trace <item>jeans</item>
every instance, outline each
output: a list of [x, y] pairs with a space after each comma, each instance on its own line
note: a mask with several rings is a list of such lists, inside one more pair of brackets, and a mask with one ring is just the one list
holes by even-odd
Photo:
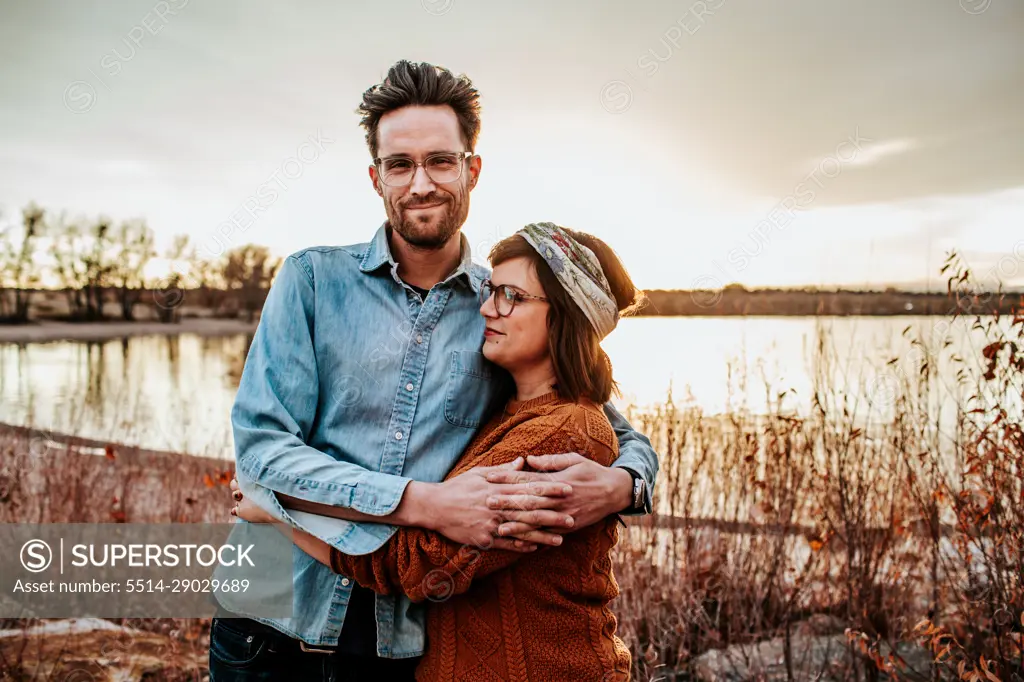
[[341, 653], [324, 653], [301, 650], [299, 641], [253, 620], [241, 618], [214, 618], [212, 623], [209, 656], [210, 682], [304, 681], [317, 682], [414, 682], [414, 672], [420, 658], [388, 659], [373, 656], [360, 656]]

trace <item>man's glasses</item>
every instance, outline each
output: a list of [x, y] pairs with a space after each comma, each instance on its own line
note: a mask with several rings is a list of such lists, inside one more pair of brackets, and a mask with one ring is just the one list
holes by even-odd
[[480, 302], [481, 306], [493, 296], [495, 300], [495, 308], [499, 316], [506, 317], [511, 314], [517, 302], [524, 300], [533, 300], [548, 301], [548, 298], [523, 293], [507, 285], [494, 286], [490, 279], [484, 279], [481, 285], [480, 294]]
[[462, 152], [441, 152], [428, 155], [422, 163], [416, 162], [410, 158], [402, 156], [375, 158], [374, 162], [383, 183], [391, 187], [401, 187], [409, 185], [412, 181], [418, 166], [422, 166], [430, 179], [437, 184], [454, 182], [461, 177], [464, 160], [474, 156], [472, 152], [464, 151]]

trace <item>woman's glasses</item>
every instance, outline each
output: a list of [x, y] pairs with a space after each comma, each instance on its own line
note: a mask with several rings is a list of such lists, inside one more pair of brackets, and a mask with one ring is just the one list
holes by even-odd
[[493, 296], [495, 300], [495, 308], [499, 316], [506, 317], [512, 313], [517, 302], [524, 300], [532, 300], [547, 301], [547, 298], [523, 293], [507, 285], [495, 285], [488, 279], [484, 279], [481, 285], [480, 294], [480, 302], [481, 306]]

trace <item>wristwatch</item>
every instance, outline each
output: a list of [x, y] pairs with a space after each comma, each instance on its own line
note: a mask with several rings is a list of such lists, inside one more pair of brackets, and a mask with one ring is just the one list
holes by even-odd
[[646, 501], [646, 481], [635, 471], [626, 467], [620, 467], [630, 474], [633, 480], [632, 499], [631, 506], [624, 511], [635, 513], [644, 513], [648, 512]]

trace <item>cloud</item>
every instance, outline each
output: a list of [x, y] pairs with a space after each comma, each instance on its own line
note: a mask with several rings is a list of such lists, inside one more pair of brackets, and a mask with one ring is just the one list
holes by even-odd
[[[763, 3], [752, 0], [730, 0], [692, 36], [635, 93], [652, 98], [651, 109], [661, 118], [674, 152], [697, 156], [706, 171], [734, 182], [750, 195], [783, 196], [792, 188], [808, 159], [822, 159], [856, 129], [879, 145], [821, 194], [821, 204], [871, 203], [937, 195], [982, 193], [1024, 185], [1024, 43], [1024, 2], [993, 2], [984, 13], [968, 14], [956, 2], [866, 0], [854, 6], [840, 0], [823, 0], [813, 3]], [[654, 53], [669, 55], [656, 39]]]

